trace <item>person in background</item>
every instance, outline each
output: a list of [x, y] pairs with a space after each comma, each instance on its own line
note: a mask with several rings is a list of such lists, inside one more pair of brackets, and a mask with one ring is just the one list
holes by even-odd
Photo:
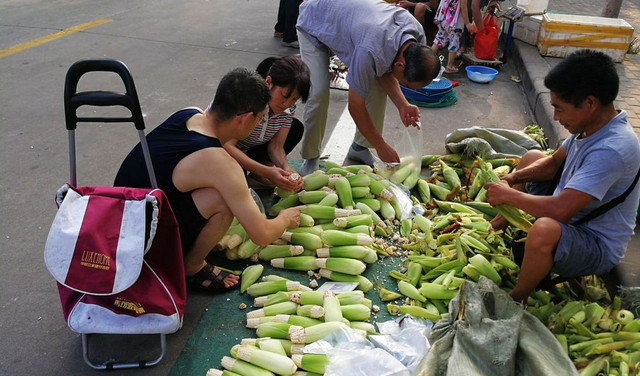
[[460, 49], [463, 29], [465, 25], [461, 9], [467, 7], [467, 0], [442, 0], [436, 13], [434, 21], [438, 27], [438, 31], [435, 38], [432, 48], [436, 51], [441, 48], [448, 45], [448, 57], [445, 72], [450, 74], [458, 72], [458, 68], [454, 65], [457, 54]]
[[348, 66], [349, 72], [346, 78], [349, 85], [348, 109], [357, 127], [356, 135], [347, 155], [350, 159], [373, 166], [374, 158], [368, 148], [373, 147], [383, 162], [399, 162], [396, 150], [383, 139], [382, 134], [387, 95], [398, 109], [402, 123], [406, 126], [417, 125], [420, 119], [420, 110], [406, 100], [400, 89], [399, 83], [414, 89], [426, 86], [439, 74], [440, 63], [433, 51], [426, 47], [422, 25], [405, 10], [382, 1], [362, 0], [337, 1], [329, 0], [306, 0], [301, 6], [297, 25], [302, 59], [309, 67], [311, 74], [311, 93], [304, 112], [305, 135], [302, 148], [303, 165], [300, 170], [302, 176], [317, 170], [327, 121], [330, 82], [328, 75], [330, 50]]
[[[565, 277], [572, 277], [606, 273], [621, 261], [635, 226], [640, 192], [637, 182], [640, 166], [640, 149], [636, 135], [628, 122], [626, 112], [616, 110], [613, 102], [618, 93], [619, 80], [614, 61], [604, 53], [588, 50], [580, 50], [568, 56], [549, 72], [543, 81], [549, 90], [555, 119], [571, 134], [553, 154], [548, 156], [538, 151], [526, 152], [516, 171], [501, 177], [502, 183], [487, 183], [487, 200], [491, 205], [510, 204], [537, 218], [528, 232], [521, 271], [516, 285], [509, 295], [519, 303], [525, 300], [551, 271]], [[495, 229], [505, 228], [506, 222], [500, 215], [491, 222]]]
[[280, 0], [277, 21], [276, 25], [274, 27], [274, 37], [283, 38], [282, 46], [298, 49], [299, 47], [298, 39], [296, 31], [296, 24], [299, 12], [299, 7], [303, 0]]
[[271, 95], [271, 99], [263, 116], [249, 136], [240, 140], [231, 140], [223, 146], [231, 156], [235, 158], [244, 170], [248, 171], [249, 180], [258, 182], [254, 187], [266, 186], [271, 187], [276, 186], [288, 191], [298, 191], [302, 185], [301, 179], [291, 181], [290, 177], [294, 170], [287, 161], [287, 156], [302, 139], [304, 128], [301, 122], [293, 117], [296, 109], [295, 103], [301, 98], [303, 103], [308, 99], [310, 88], [310, 71], [298, 56], [269, 57], [258, 65], [257, 72], [264, 78]]
[[398, 6], [408, 10], [423, 26], [426, 39], [426, 45], [432, 45], [438, 29], [434, 22], [435, 15], [438, 8], [440, 0], [402, 0], [395, 3]]
[[[243, 68], [236, 68], [224, 76], [220, 82], [213, 101], [206, 112], [193, 106], [176, 112], [146, 136], [159, 188], [166, 194], [176, 217], [180, 233], [187, 286], [211, 292], [224, 291], [238, 284], [238, 276], [226, 272], [206, 262], [205, 258], [227, 231], [234, 217], [242, 224], [251, 239], [258, 245], [265, 246], [280, 237], [286, 228], [296, 228], [299, 224], [299, 211], [295, 209], [282, 210], [276, 218], [268, 220], [262, 214], [250, 193], [242, 168], [225, 150], [222, 145], [232, 139], [244, 139], [251, 133], [259, 119], [263, 117], [271, 96], [265, 80], [256, 73]], [[139, 143], [124, 160], [117, 174], [114, 185], [138, 188], [151, 187], [140, 145]]]

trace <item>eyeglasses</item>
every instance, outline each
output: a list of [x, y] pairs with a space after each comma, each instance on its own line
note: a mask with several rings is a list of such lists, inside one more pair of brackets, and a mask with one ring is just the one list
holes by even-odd
[[246, 112], [237, 113], [236, 116], [240, 116], [244, 115], [248, 113], [253, 113], [253, 111], [244, 111]]

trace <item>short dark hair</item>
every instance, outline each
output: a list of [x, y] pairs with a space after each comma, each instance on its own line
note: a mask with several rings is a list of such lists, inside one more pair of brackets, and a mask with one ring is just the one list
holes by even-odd
[[219, 84], [214, 98], [209, 111], [220, 121], [228, 121], [239, 114], [250, 112], [256, 115], [265, 109], [271, 98], [270, 92], [263, 78], [256, 73], [244, 68], [235, 68], [224, 76]]
[[572, 53], [551, 70], [544, 79], [545, 86], [561, 100], [579, 108], [585, 99], [589, 96], [595, 97], [604, 105], [609, 105], [615, 100], [619, 89], [619, 78], [613, 60], [604, 53], [592, 50], [584, 49]]
[[430, 81], [437, 77], [441, 68], [441, 64], [435, 52], [429, 47], [416, 43], [412, 43], [404, 50], [403, 55], [405, 62], [405, 66], [404, 75], [409, 82], [417, 82]]
[[271, 57], [267, 58], [260, 63], [256, 70], [263, 78], [270, 76], [273, 85], [290, 89], [286, 96], [290, 96], [293, 91], [297, 89], [303, 102], [307, 101], [309, 95], [311, 83], [310, 72], [306, 64], [298, 56], [287, 56], [283, 57]]

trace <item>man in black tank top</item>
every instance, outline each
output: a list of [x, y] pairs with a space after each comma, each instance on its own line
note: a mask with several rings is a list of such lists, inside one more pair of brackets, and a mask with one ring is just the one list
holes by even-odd
[[[249, 135], [261, 117], [271, 96], [264, 79], [255, 73], [243, 68], [237, 68], [226, 74], [219, 85], [209, 110], [204, 112], [198, 108], [187, 108], [173, 114], [159, 126], [147, 135], [147, 139], [159, 187], [167, 195], [179, 225], [185, 264], [185, 273], [188, 287], [214, 292], [223, 291], [238, 284], [238, 276], [227, 273], [207, 263], [204, 259], [226, 233], [235, 216], [255, 243], [263, 247], [280, 237], [286, 228], [297, 228], [299, 223], [299, 211], [295, 209], [283, 210], [275, 219], [265, 219], [250, 194], [242, 168], [221, 146], [229, 140], [243, 139]], [[115, 179], [115, 186], [142, 187], [151, 187], [139, 143], [125, 159]]]

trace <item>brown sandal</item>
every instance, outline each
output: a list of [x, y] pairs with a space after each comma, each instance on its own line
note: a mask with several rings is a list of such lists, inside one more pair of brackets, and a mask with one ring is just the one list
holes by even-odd
[[[186, 276], [187, 288], [202, 290], [209, 292], [220, 292], [229, 291], [239, 286], [239, 283], [227, 288], [224, 283], [224, 280], [230, 273], [220, 269], [218, 274], [214, 274], [215, 267], [208, 262], [202, 269], [192, 276]], [[211, 282], [207, 285], [203, 284], [208, 281]]]

